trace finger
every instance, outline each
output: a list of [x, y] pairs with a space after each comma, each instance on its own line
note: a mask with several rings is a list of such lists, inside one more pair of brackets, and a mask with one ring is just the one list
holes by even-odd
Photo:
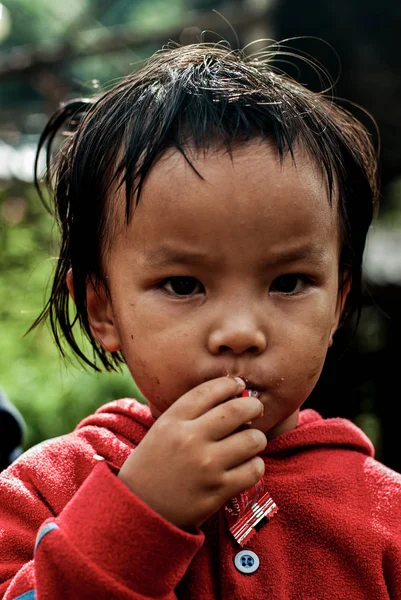
[[255, 397], [237, 397], [214, 407], [200, 418], [200, 426], [203, 422], [205, 430], [208, 432], [208, 439], [215, 440], [220, 440], [233, 433], [234, 431], [248, 422], [261, 416], [263, 410], [263, 406], [259, 399]]
[[267, 444], [267, 440], [264, 433], [256, 429], [250, 428], [236, 433], [218, 442], [215, 446], [215, 450], [219, 466], [223, 469], [228, 471], [238, 466], [256, 456], [264, 450]]
[[233, 497], [254, 485], [263, 478], [265, 471], [265, 463], [261, 457], [255, 457], [226, 472], [224, 477], [225, 483], [224, 487], [226, 500]]
[[245, 388], [245, 384], [242, 379], [225, 376], [205, 382], [194, 388], [185, 394], [174, 403], [167, 411], [171, 416], [175, 415], [180, 417], [180, 419], [195, 419], [204, 414], [214, 407], [241, 393]]

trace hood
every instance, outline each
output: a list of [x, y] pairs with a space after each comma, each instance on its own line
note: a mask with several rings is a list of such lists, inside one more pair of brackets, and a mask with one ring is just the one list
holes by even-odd
[[325, 419], [318, 413], [310, 408], [300, 411], [298, 424], [296, 428], [277, 437], [269, 442], [263, 454], [265, 456], [272, 456], [280, 453], [287, 452], [294, 453], [299, 450], [312, 446], [346, 447], [348, 449], [357, 451], [368, 456], [374, 457], [374, 448], [372, 443], [362, 430], [349, 420], [342, 418], [333, 418]]
[[[262, 456], [268, 457], [283, 453], [293, 454], [310, 446], [340, 446], [357, 451], [368, 456], [374, 457], [374, 448], [368, 437], [352, 422], [343, 418], [335, 418], [325, 419], [318, 413], [310, 408], [300, 411], [298, 426], [294, 429], [281, 435], [269, 442]], [[95, 414], [88, 417], [79, 424], [77, 429], [87, 426], [95, 426], [105, 428], [121, 438], [125, 438], [129, 444], [137, 445], [155, 421], [151, 414], [148, 406], [141, 403], [134, 399], [121, 399], [107, 404], [98, 409]]]
[[146, 433], [155, 421], [151, 414], [148, 406], [139, 402], [135, 399], [125, 398], [108, 403], [99, 408], [95, 413], [89, 416], [79, 423], [76, 430], [89, 426], [103, 428], [109, 431], [115, 435], [126, 440], [131, 445], [138, 445]]

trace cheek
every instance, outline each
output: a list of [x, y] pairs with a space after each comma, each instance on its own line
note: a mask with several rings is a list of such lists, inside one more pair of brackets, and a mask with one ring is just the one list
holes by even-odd
[[155, 322], [138, 319], [136, 328], [132, 321], [127, 331], [131, 332], [122, 336], [122, 349], [126, 363], [135, 382], [142, 393], [160, 412], [164, 412], [170, 405], [188, 390], [188, 378], [193, 377], [196, 363], [196, 341], [188, 331], [180, 331], [178, 327], [172, 331], [171, 326], [155, 327]]
[[288, 376], [287, 385], [293, 389], [300, 389], [306, 386], [308, 388], [313, 387], [317, 382], [323, 368], [327, 352], [319, 348], [314, 352], [312, 347], [309, 350], [302, 353], [293, 354], [290, 366], [289, 364], [287, 370]]
[[301, 406], [312, 392], [317, 383], [323, 368], [325, 357], [325, 353], [319, 353], [305, 352], [292, 359], [291, 363], [283, 364], [281, 369], [279, 369], [279, 377], [273, 394], [277, 400], [276, 405], [277, 410], [281, 411], [284, 410], [288, 415]]
[[334, 310], [328, 310], [326, 305], [326, 310], [313, 310], [313, 317], [301, 321], [301, 326], [298, 321], [298, 328], [295, 324], [289, 333], [286, 352], [282, 352], [283, 362], [286, 362], [286, 370], [289, 375], [289, 379], [288, 383], [292, 389], [305, 387], [310, 391], [317, 382], [323, 368], [329, 346], [330, 335], [334, 320]]
[[174, 391], [170, 390], [166, 385], [165, 375], [162, 368], [155, 369], [154, 365], [159, 363], [155, 363], [152, 357], [144, 357], [141, 353], [142, 347], [137, 350], [131, 347], [124, 355], [129, 370], [137, 386], [146, 399], [150, 402], [155, 405], [160, 413], [164, 412], [172, 403], [174, 399]]
[[314, 387], [321, 373], [323, 366], [326, 354], [322, 357], [314, 357], [314, 360], [310, 364], [308, 369], [307, 369], [305, 374], [307, 382], [311, 382]]

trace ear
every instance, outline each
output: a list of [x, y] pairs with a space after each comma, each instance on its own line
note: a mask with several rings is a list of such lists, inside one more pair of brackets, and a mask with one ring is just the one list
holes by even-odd
[[[110, 298], [104, 285], [94, 286], [93, 282], [88, 278], [86, 286], [86, 297], [88, 317], [93, 338], [100, 344], [105, 351], [111, 352], [115, 352], [121, 349], [121, 344], [116, 326]], [[70, 295], [74, 300], [74, 292], [72, 272], [70, 269], [67, 274], [66, 280]]]
[[338, 293], [335, 317], [331, 331], [330, 335], [329, 344], [330, 348], [333, 344], [333, 339], [334, 335], [338, 328], [341, 317], [343, 313], [347, 298], [351, 288], [352, 282], [352, 277], [348, 270], [342, 275], [343, 280], [342, 285], [339, 290]]

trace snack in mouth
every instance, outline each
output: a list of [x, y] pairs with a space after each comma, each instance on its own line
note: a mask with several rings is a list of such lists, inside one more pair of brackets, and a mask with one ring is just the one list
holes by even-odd
[[[247, 388], [242, 392], [241, 397], [255, 397], [259, 398], [260, 396], [260, 392], [257, 390], [249, 388]], [[249, 426], [253, 425], [252, 424], [252, 421], [250, 421], [245, 424]], [[262, 407], [262, 412], [260, 416], [262, 417], [264, 412]]]
[[259, 397], [259, 392], [256, 390], [247, 388], [242, 392], [241, 397]]

